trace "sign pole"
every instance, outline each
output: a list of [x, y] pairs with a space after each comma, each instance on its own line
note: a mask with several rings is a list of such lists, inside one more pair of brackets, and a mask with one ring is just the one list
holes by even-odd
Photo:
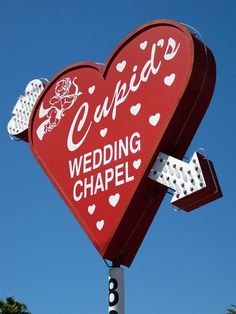
[[113, 266], [113, 267], [109, 269], [109, 274], [108, 283], [109, 293], [108, 297], [109, 303], [108, 314], [124, 314], [124, 270], [120, 267]]

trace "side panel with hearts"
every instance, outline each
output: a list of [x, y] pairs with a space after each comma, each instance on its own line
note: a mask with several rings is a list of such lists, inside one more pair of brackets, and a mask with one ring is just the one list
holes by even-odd
[[160, 151], [179, 157], [183, 156], [207, 108], [214, 86], [214, 61], [211, 54], [200, 41], [193, 37], [187, 29], [177, 23], [168, 21], [155, 21], [140, 28], [126, 38], [113, 53], [103, 68], [91, 63], [83, 63], [72, 65], [55, 76], [48, 85], [38, 101], [31, 118], [29, 138], [32, 151], [40, 164], [103, 258], [111, 260], [114, 264], [130, 266], [166, 192], [164, 188], [147, 178], [155, 159]]

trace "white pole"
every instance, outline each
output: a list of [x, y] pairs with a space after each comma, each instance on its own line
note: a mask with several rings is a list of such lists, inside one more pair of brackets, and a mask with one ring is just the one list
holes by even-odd
[[108, 284], [109, 290], [109, 309], [108, 314], [124, 314], [124, 271], [122, 268], [118, 267], [113, 267], [109, 269], [109, 280]]

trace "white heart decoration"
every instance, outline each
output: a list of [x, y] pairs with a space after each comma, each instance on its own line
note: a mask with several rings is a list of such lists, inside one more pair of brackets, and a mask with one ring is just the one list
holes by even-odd
[[94, 215], [93, 214], [95, 210], [96, 206], [94, 203], [92, 206], [91, 204], [88, 208], [88, 211], [90, 215]]
[[108, 129], [106, 128], [102, 129], [101, 128], [100, 135], [103, 137], [105, 137], [107, 133]]
[[140, 159], [133, 161], [133, 166], [136, 170], [139, 169], [139, 168], [141, 164], [141, 159]]
[[99, 231], [101, 231], [103, 229], [104, 225], [104, 220], [99, 220], [101, 221], [97, 221], [96, 226]]
[[172, 85], [175, 79], [175, 73], [174, 73], [170, 74], [170, 75], [165, 77], [164, 80], [165, 85], [170, 86]]
[[149, 122], [152, 126], [156, 126], [158, 123], [160, 119], [160, 113], [156, 113], [155, 115], [150, 116], [149, 121]]
[[145, 41], [141, 43], [140, 46], [141, 49], [144, 50], [146, 49], [147, 45], [147, 43], [149, 42]]
[[88, 90], [89, 94], [93, 95], [92, 94], [94, 93], [95, 89], [95, 85], [91, 86]]
[[131, 106], [130, 111], [132, 115], [136, 116], [140, 110], [141, 109], [141, 105], [142, 104], [138, 103], [135, 105]]
[[109, 198], [109, 202], [111, 206], [115, 207], [119, 201], [120, 197], [120, 194], [118, 193], [114, 194], [116, 195], [111, 195]]
[[117, 71], [122, 72], [123, 72], [124, 69], [126, 65], [126, 61], [125, 60], [121, 62], [116, 65], [116, 67]]

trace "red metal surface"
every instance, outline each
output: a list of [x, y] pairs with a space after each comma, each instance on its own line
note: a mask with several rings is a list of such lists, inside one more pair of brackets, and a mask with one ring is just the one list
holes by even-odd
[[167, 190], [149, 179], [148, 174], [160, 150], [178, 158], [183, 157], [209, 104], [215, 83], [215, 63], [211, 52], [184, 27], [174, 22], [163, 20], [144, 25], [127, 37], [112, 54], [104, 68], [92, 63], [81, 63], [70, 66], [54, 77], [44, 91], [37, 104], [31, 118], [29, 138], [32, 151], [40, 164], [101, 255], [117, 264], [130, 266]]

